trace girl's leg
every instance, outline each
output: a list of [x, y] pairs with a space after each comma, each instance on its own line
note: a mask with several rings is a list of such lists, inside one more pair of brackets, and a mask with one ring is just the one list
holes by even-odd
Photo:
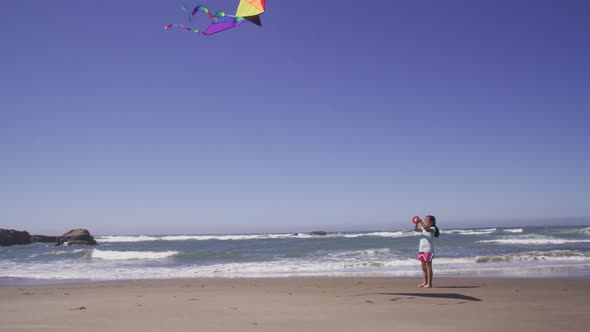
[[425, 261], [421, 260], [421, 264], [423, 272], [423, 283], [417, 286], [419, 287], [423, 287], [427, 285], [428, 283], [428, 279], [426, 263]]
[[428, 261], [430, 262], [425, 262], [426, 266], [427, 282], [425, 286], [423, 287], [427, 288], [431, 288], [432, 286], [433, 274], [432, 265], [432, 261]]

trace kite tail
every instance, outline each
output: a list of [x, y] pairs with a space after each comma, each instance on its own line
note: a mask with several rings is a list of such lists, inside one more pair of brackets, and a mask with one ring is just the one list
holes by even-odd
[[191, 16], [195, 16], [199, 11], [203, 12], [207, 14], [209, 19], [215, 19], [221, 17], [227, 16], [225, 12], [223, 11], [218, 11], [213, 15], [209, 9], [208, 7], [201, 5], [194, 8], [191, 13]]
[[180, 28], [185, 30], [190, 31], [197, 33], [203, 34], [204, 33], [200, 30], [191, 28], [185, 25], [181, 24], [167, 24], [164, 26], [164, 30], [168, 30], [174, 27]]
[[[219, 11], [214, 15], [212, 15], [209, 9], [205, 6], [200, 5], [194, 8], [189, 14], [189, 20], [199, 12], [207, 14], [211, 22], [205, 31], [194, 29], [183, 24], [168, 24], [164, 25], [164, 30], [168, 30], [174, 27], [208, 36], [237, 26], [241, 24], [246, 18], [241, 17], [237, 17], [232, 15], [228, 15], [223, 11]], [[184, 7], [180, 7], [185, 11], [188, 10], [185, 5]]]
[[215, 16], [211, 14], [210, 9], [209, 11], [208, 7], [201, 5], [199, 5], [192, 10], [191, 15], [191, 16], [195, 16], [199, 11], [206, 13], [210, 19], [216, 18], [215, 17]]

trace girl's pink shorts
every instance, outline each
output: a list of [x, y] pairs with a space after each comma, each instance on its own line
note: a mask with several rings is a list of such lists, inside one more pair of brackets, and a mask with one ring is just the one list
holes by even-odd
[[432, 261], [433, 255], [433, 253], [431, 252], [419, 252], [418, 255], [417, 259], [421, 261]]

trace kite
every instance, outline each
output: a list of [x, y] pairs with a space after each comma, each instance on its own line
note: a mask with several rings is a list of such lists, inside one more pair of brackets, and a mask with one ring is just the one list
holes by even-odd
[[199, 12], [206, 13], [211, 22], [205, 30], [194, 29], [183, 24], [166, 24], [164, 27], [165, 30], [175, 27], [209, 36], [210, 35], [236, 27], [247, 21], [251, 22], [259, 26], [261, 26], [260, 14], [265, 13], [265, 0], [240, 0], [235, 15], [228, 15], [223, 11], [218, 11], [214, 16], [206, 6], [198, 5], [191, 12], [185, 4], [181, 8], [189, 14], [189, 21]]
[[242, 17], [247, 20], [261, 27], [260, 14], [265, 13], [265, 0], [240, 0], [235, 16]]

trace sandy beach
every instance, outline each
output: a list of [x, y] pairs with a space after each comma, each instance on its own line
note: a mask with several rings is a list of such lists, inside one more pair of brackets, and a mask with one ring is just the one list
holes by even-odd
[[590, 279], [496, 279], [438, 278], [434, 289], [421, 289], [416, 287], [416, 279], [406, 278], [321, 278], [231, 279], [201, 279], [115, 282], [71, 285], [21, 286], [0, 286], [0, 331], [293, 331], [553, 331], [586, 331], [590, 320]]

